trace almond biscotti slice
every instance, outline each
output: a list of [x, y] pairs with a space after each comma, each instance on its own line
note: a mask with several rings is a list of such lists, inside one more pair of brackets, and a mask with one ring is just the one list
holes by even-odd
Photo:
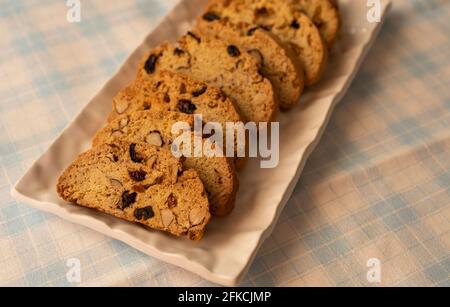
[[65, 171], [59, 179], [57, 186], [57, 192], [66, 201], [97, 210], [131, 222], [136, 222], [154, 229], [165, 231], [177, 236], [186, 236], [192, 240], [200, 240], [210, 219], [209, 206], [205, 190], [200, 179], [194, 170], [183, 171], [181, 162], [177, 159], [166, 149], [146, 144], [119, 141], [109, 144], [104, 144], [94, 148], [80, 155]]
[[260, 66], [256, 59], [243, 50], [232, 44], [227, 44], [219, 40], [207, 38], [195, 33], [189, 32], [189, 34], [180, 38], [177, 45], [166, 42], [148, 52], [143, 59], [139, 68], [137, 80], [141, 79], [143, 75], [150, 74], [163, 70], [168, 70], [185, 74], [192, 78], [223, 90], [225, 94], [235, 102], [243, 119], [247, 121], [260, 122], [271, 122], [275, 117], [278, 105], [275, 99], [272, 85], [269, 80], [263, 77], [260, 72]]
[[197, 21], [197, 30], [204, 35], [228, 42], [244, 49], [258, 60], [261, 65], [261, 74], [271, 81], [280, 106], [284, 110], [290, 109], [298, 103], [304, 88], [304, 73], [303, 69], [289, 48], [284, 47], [282, 42], [273, 34], [260, 27], [243, 23], [233, 24], [224, 20], [215, 20], [215, 16], [207, 13], [199, 17]]
[[238, 24], [242, 22], [257, 25], [263, 27], [278, 36], [281, 41], [289, 45], [293, 50], [297, 56], [305, 71], [305, 85], [310, 86], [319, 81], [324, 71], [327, 61], [328, 52], [327, 47], [319, 31], [308, 16], [291, 6], [289, 1], [269, 0], [210, 0], [206, 9], [206, 13], [219, 19], [224, 19], [234, 24]]
[[[220, 123], [225, 131], [226, 123], [232, 123], [241, 122], [241, 118], [232, 100], [227, 97], [221, 90], [205, 83], [197, 81], [185, 75], [174, 72], [161, 70], [152, 74], [143, 74], [139, 80], [131, 84], [119, 93], [113, 100], [113, 111], [110, 113], [108, 121], [112, 121], [122, 115], [144, 110], [177, 112], [187, 114], [201, 115], [204, 123]], [[235, 163], [238, 170], [243, 169], [246, 163], [246, 158], [238, 158], [237, 152], [237, 144], [235, 141]], [[223, 143], [226, 144], [225, 138]]]
[[178, 112], [191, 115], [194, 114], [202, 115], [204, 122], [218, 122], [224, 126], [227, 122], [240, 122], [241, 118], [236, 109], [233, 102], [219, 89], [202, 82], [197, 81], [185, 75], [169, 71], [160, 71], [153, 74], [143, 74], [141, 78], [120, 92], [113, 100], [113, 110], [109, 117], [109, 122], [122, 115], [129, 114], [138, 111], [150, 110], [155, 111], [167, 111]]
[[341, 20], [339, 10], [336, 1], [332, 0], [290, 0], [295, 8], [300, 10], [306, 14], [313, 22], [319, 30], [319, 31], [330, 49], [332, 47], [338, 35], [341, 25]]
[[[93, 145], [98, 146], [105, 143], [109, 143], [119, 140], [125, 140], [131, 142], [142, 142], [153, 145], [170, 149], [173, 142], [177, 136], [172, 134], [172, 128], [174, 124], [182, 122], [191, 127], [193, 126], [193, 120], [192, 116], [180, 113], [170, 112], [141, 111], [121, 116], [109, 123], [105, 128], [98, 132], [93, 141]], [[210, 201], [210, 207], [211, 213], [217, 216], [223, 216], [229, 214], [234, 207], [237, 192], [239, 185], [233, 161], [224, 157], [210, 157], [203, 156], [199, 157], [186, 157], [183, 163], [184, 168], [196, 170], [204, 184]]]

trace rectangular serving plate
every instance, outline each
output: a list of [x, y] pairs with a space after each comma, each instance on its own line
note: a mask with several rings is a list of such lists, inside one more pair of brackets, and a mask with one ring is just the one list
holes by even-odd
[[339, 40], [330, 57], [330, 63], [323, 79], [318, 86], [308, 89], [300, 105], [289, 112], [280, 114], [280, 165], [274, 169], [260, 169], [259, 161], [253, 160], [240, 175], [241, 188], [237, 198], [236, 209], [230, 216], [212, 221], [202, 242], [192, 242], [154, 231], [149, 231], [138, 225], [119, 220], [111, 216], [64, 202], [57, 195], [55, 189], [57, 178], [76, 156], [90, 147], [92, 136], [105, 124], [107, 115], [110, 111], [112, 98], [134, 78], [137, 65], [145, 51], [165, 40], [173, 41], [188, 30], [206, 2], [205, 0], [181, 0], [171, 12], [134, 52], [120, 69], [18, 182], [11, 192], [14, 198], [33, 207], [51, 213], [71, 222], [82, 225], [123, 242], [146, 254], [195, 273], [212, 282], [233, 287], [244, 277], [264, 240], [271, 234], [280, 214], [295, 188], [308, 157], [319, 142], [335, 106], [342, 99], [375, 39], [391, 6], [391, 0], [382, 0], [381, 21], [377, 23], [367, 22], [368, 8], [365, 1], [341, 0], [340, 5], [344, 25]]

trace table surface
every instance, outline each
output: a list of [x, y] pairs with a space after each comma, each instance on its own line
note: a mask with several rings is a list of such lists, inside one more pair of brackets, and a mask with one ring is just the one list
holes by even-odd
[[[377, 41], [347, 94], [336, 110], [320, 144], [311, 157], [292, 197], [282, 215], [273, 234], [264, 244], [242, 286], [296, 286], [309, 285], [330, 286], [391, 285], [450, 286], [450, 39], [450, 0], [395, 0], [393, 9]], [[172, 0], [82, 1], [81, 23], [69, 23], [65, 17], [68, 9], [62, 0], [0, 0], [0, 25], [0, 285], [59, 286], [174, 286], [208, 286], [212, 284], [195, 275], [147, 256], [117, 241], [31, 208], [12, 199], [8, 191], [32, 163], [120, 66], [126, 58], [176, 2]], [[68, 259], [80, 259], [82, 283], [69, 283], [66, 277]], [[378, 259], [381, 264], [381, 283], [368, 283], [368, 259]]]

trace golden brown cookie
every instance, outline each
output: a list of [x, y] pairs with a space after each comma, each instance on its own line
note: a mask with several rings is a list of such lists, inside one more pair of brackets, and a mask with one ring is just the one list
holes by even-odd
[[293, 6], [298, 9], [305, 13], [313, 22], [319, 30], [322, 36], [330, 49], [332, 47], [338, 35], [341, 25], [341, 20], [339, 11], [336, 0], [291, 0]]
[[267, 31], [263, 28], [243, 23], [235, 24], [229, 22], [225, 20], [215, 20], [213, 15], [204, 14], [197, 19], [197, 29], [204, 35], [226, 41], [241, 47], [260, 62], [261, 66], [261, 74], [271, 81], [280, 106], [284, 110], [290, 109], [298, 103], [304, 88], [304, 72], [291, 49], [286, 47], [274, 34]]
[[260, 26], [278, 36], [281, 41], [289, 45], [297, 56], [305, 71], [305, 85], [311, 86], [320, 80], [326, 66], [328, 53], [327, 47], [319, 31], [308, 16], [292, 6], [289, 1], [267, 0], [210, 0], [207, 6], [205, 14], [209, 14], [221, 20], [223, 19], [234, 24], [238, 24], [243, 22]]
[[[242, 121], [232, 100], [228, 98], [221, 90], [205, 83], [194, 80], [186, 75], [181, 74], [169, 71], [160, 71], [152, 74], [144, 74], [136, 81], [131, 84], [119, 93], [113, 100], [113, 111], [110, 113], [108, 121], [112, 121], [122, 115], [144, 110], [177, 112], [185, 114], [201, 115], [204, 123], [218, 123], [222, 125], [223, 131], [226, 131], [226, 123], [234, 123]], [[237, 151], [237, 142], [235, 142], [235, 162], [237, 170], [243, 169], [246, 163], [246, 158], [238, 158]], [[224, 137], [224, 145], [226, 141]]]
[[[156, 146], [170, 149], [177, 136], [172, 134], [172, 128], [176, 123], [183, 122], [192, 127], [193, 123], [192, 116], [180, 113], [170, 112], [141, 111], [121, 116], [109, 123], [105, 128], [98, 132], [93, 141], [93, 146], [98, 146], [105, 143], [110, 143], [120, 140], [125, 140], [131, 142], [142, 142]], [[224, 157], [213, 157], [201, 156], [199, 157], [186, 157], [183, 163], [184, 169], [192, 169], [196, 170], [204, 184], [210, 201], [210, 205], [211, 213], [217, 216], [223, 216], [230, 213], [234, 207], [236, 195], [239, 185], [232, 159]]]
[[189, 34], [180, 38], [177, 46], [170, 43], [164, 43], [150, 51], [145, 55], [139, 68], [137, 80], [141, 79], [143, 75], [150, 74], [163, 70], [168, 70], [188, 75], [193, 79], [203, 82], [220, 89], [231, 99], [235, 102], [239, 112], [245, 121], [262, 122], [271, 122], [275, 117], [278, 107], [270, 81], [261, 75], [259, 63], [244, 50], [233, 44], [227, 44], [222, 41], [205, 37], [189, 31]]
[[194, 170], [183, 171], [181, 162], [177, 159], [166, 149], [146, 144], [119, 141], [109, 144], [103, 144], [80, 155], [68, 168], [59, 179], [57, 186], [57, 192], [66, 201], [97, 210], [131, 222], [136, 222], [154, 229], [164, 231], [177, 236], [186, 236], [192, 240], [200, 240], [210, 219], [208, 200], [202, 182]]

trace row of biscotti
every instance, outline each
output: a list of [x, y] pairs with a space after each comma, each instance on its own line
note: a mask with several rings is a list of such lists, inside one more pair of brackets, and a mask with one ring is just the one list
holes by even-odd
[[[278, 108], [288, 110], [297, 104], [305, 86], [311, 86], [320, 80], [327, 63], [328, 52], [337, 37], [340, 26], [340, 19], [336, 1], [330, 0], [210, 0], [203, 14], [198, 18], [195, 29], [179, 39], [177, 44], [165, 42], [147, 53], [139, 67], [138, 80], [162, 71], [170, 71], [187, 75], [191, 78], [221, 89], [235, 104], [237, 110], [244, 121], [261, 122], [269, 122], [275, 119]], [[119, 114], [123, 108], [119, 103], [115, 109]]]
[[[296, 103], [303, 89], [304, 78], [310, 85], [319, 79], [326, 60], [326, 48], [316, 48], [322, 40], [315, 25], [301, 11], [312, 14], [327, 42], [332, 43], [337, 32], [339, 20], [331, 12], [338, 12], [334, 5], [326, 6], [327, 0], [294, 1], [229, 0], [225, 1], [210, 1], [206, 13], [199, 18], [197, 30], [181, 38], [178, 45], [164, 43], [147, 53], [140, 66], [136, 81], [124, 90], [114, 99], [113, 110], [109, 118], [110, 124], [98, 134], [94, 142], [95, 148], [125, 140], [143, 145], [162, 147], [170, 146], [172, 139], [170, 127], [175, 121], [188, 120], [179, 114], [202, 114], [206, 122], [237, 122], [242, 118], [246, 121], [262, 122], [274, 120], [278, 100], [283, 109], [288, 109]], [[233, 207], [238, 185], [233, 163], [224, 158], [201, 158], [182, 161], [183, 169], [193, 169], [203, 183], [209, 199], [211, 212], [215, 215], [227, 215]], [[163, 211], [154, 209], [151, 219], [132, 219], [154, 228], [180, 235], [179, 228], [178, 218], [170, 219], [168, 208], [163, 207]], [[82, 201], [69, 198], [60, 192], [65, 199], [124, 218], [119, 207], [119, 213], [111, 212], [111, 203], [107, 202], [99, 207], [96, 202]], [[199, 239], [204, 230], [205, 222], [202, 227], [196, 226], [196, 236], [190, 235], [191, 239]], [[131, 192], [138, 199], [146, 197], [146, 192], [137, 186], [139, 190]], [[315, 73], [314, 82], [308, 82], [308, 71], [313, 73], [318, 62], [320, 67]], [[294, 16], [287, 29], [281, 27], [281, 20], [288, 20]], [[190, 192], [192, 199], [199, 198], [200, 188]], [[183, 210], [186, 221], [191, 210]], [[259, 19], [245, 19], [247, 13]], [[92, 164], [92, 168], [107, 171]], [[132, 205], [130, 210], [140, 210]], [[179, 207], [183, 208], [184, 204], [179, 202]], [[291, 50], [298, 51], [294, 56]], [[167, 111], [179, 112], [176, 115]], [[204, 216], [203, 222], [210, 218]], [[303, 76], [303, 67], [307, 75]], [[242, 161], [236, 159], [237, 165]], [[68, 179], [67, 174], [61, 178]], [[156, 182], [156, 186], [164, 183]], [[130, 193], [128, 189], [122, 193]], [[189, 234], [188, 230], [181, 234]], [[187, 229], [186, 223], [182, 228]]]
[[[238, 42], [246, 41], [245, 32], [238, 32], [249, 27], [260, 27], [277, 38], [279, 42], [289, 50], [293, 51], [295, 58], [295, 62], [299, 63], [304, 71], [304, 82], [307, 87], [319, 81], [326, 66], [328, 51], [336, 40], [340, 26], [340, 16], [336, 0], [210, 0], [203, 15], [197, 20], [197, 28], [203, 33], [221, 38]], [[288, 108], [299, 100], [289, 101], [281, 99], [281, 107]], [[251, 49], [258, 44], [249, 45], [243, 44], [246, 49]], [[233, 31], [223, 31], [224, 27]], [[274, 88], [278, 89], [274, 81]]]
[[[111, 214], [117, 217], [142, 224], [152, 228], [169, 232], [175, 235], [185, 235], [194, 240], [200, 240], [211, 215], [223, 216], [228, 214], [234, 208], [235, 198], [239, 185], [233, 160], [223, 157], [196, 156], [176, 158], [171, 151], [176, 139], [181, 135], [172, 134], [172, 127], [178, 123], [184, 123], [190, 126], [190, 131], [194, 130], [194, 119], [192, 115], [168, 111], [147, 110], [132, 112], [115, 118], [95, 135], [92, 149], [77, 158], [59, 179], [57, 187], [58, 193], [64, 200]], [[189, 141], [176, 146], [192, 146], [198, 141], [206, 149], [206, 140], [192, 132]], [[203, 95], [212, 94], [209, 88]], [[144, 209], [151, 214], [140, 214]], [[220, 102], [224, 98], [216, 97]]]

